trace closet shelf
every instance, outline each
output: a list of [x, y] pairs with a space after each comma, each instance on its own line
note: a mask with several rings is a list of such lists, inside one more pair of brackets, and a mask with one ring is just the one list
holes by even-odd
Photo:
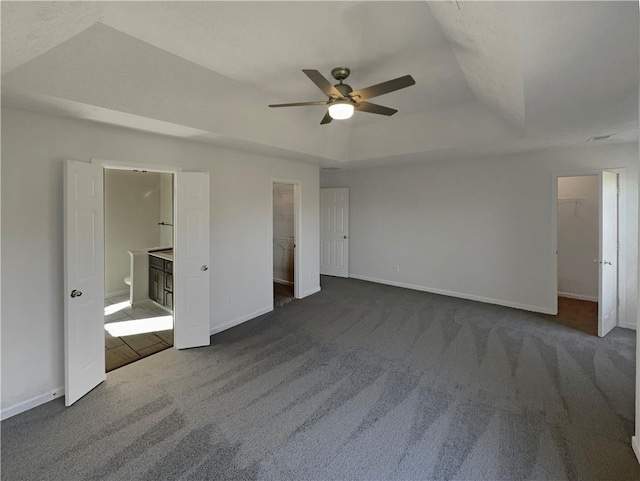
[[577, 210], [578, 206], [581, 202], [582, 198], [558, 197], [560, 198], [557, 199], [558, 204], [574, 203], [574, 215], [578, 216], [577, 215]]
[[557, 199], [559, 203], [580, 202], [582, 199], [583, 198], [568, 198], [570, 197], [564, 198], [561, 197]]

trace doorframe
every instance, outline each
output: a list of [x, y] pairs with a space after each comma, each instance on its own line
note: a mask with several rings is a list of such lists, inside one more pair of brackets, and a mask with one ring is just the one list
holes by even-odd
[[[558, 178], [564, 177], [596, 176], [606, 171], [617, 174], [618, 184], [618, 244], [619, 248], [617, 254], [618, 269], [617, 276], [617, 295], [619, 302], [617, 306], [617, 327], [628, 327], [625, 320], [626, 306], [626, 293], [625, 289], [627, 246], [625, 241], [626, 235], [626, 168], [622, 167], [606, 168], [562, 171], [552, 173], [552, 223], [551, 256], [553, 268], [550, 285], [554, 289], [552, 297], [552, 311], [556, 316], [558, 312], [558, 257], [557, 253], [558, 245], [557, 205], [558, 189]], [[598, 301], [600, 302], [600, 293], [598, 293]]]
[[294, 281], [294, 299], [300, 299], [300, 252], [302, 248], [302, 220], [301, 216], [302, 210], [302, 182], [298, 180], [272, 177], [270, 187], [270, 225], [269, 229], [270, 235], [270, 247], [269, 251], [271, 272], [270, 277], [271, 285], [270, 289], [271, 295], [271, 305], [273, 306], [274, 299], [273, 294], [273, 225], [274, 221], [273, 214], [273, 187], [275, 183], [284, 184], [293, 184], [294, 188]]
[[[108, 169], [113, 170], [142, 171], [156, 173], [168, 173], [173, 174], [173, 220], [174, 226], [177, 224], [177, 174], [183, 171], [182, 167], [150, 164], [144, 163], [128, 162], [112, 160], [91, 158], [91, 164], [102, 167], [103, 172]], [[173, 316], [173, 325], [174, 331], [178, 319], [175, 315], [176, 309], [176, 302], [180, 302], [180, 298], [174, 299]], [[173, 247], [176, 243], [176, 228], [173, 228]], [[104, 264], [101, 268], [103, 279], [105, 275]], [[104, 196], [103, 198], [103, 211], [105, 207]], [[103, 246], [106, 251], [106, 238]], [[106, 228], [104, 234], [106, 235]]]

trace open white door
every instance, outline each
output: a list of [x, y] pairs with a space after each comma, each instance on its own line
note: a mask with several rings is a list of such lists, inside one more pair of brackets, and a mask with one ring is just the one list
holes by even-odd
[[106, 379], [104, 344], [104, 279], [103, 275], [104, 251], [103, 192], [103, 169], [99, 166], [83, 162], [66, 161], [64, 178], [64, 225], [64, 254], [65, 264], [64, 287], [64, 306], [65, 318], [64, 327], [65, 349], [65, 404], [69, 406]]
[[209, 345], [210, 341], [209, 261], [209, 173], [187, 173], [181, 172], [177, 174], [175, 230], [174, 269], [175, 320], [174, 345], [179, 349]]
[[321, 199], [320, 206], [321, 211], [320, 215], [321, 227], [320, 237], [321, 251], [320, 274], [342, 277], [349, 277], [349, 188], [326, 188], [320, 190]]
[[599, 292], [598, 315], [598, 336], [603, 337], [617, 325], [617, 304], [618, 294], [617, 290], [618, 278], [618, 185], [617, 174], [610, 172], [601, 172], [600, 177], [600, 210], [599, 233], [600, 237], [599, 254]]

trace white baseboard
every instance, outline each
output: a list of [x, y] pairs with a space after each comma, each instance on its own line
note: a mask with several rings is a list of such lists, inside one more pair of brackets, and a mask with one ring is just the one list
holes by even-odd
[[555, 315], [556, 313], [549, 308], [516, 303], [508, 301], [480, 296], [467, 294], [458, 292], [432, 288], [389, 280], [375, 278], [354, 274], [350, 274], [351, 278], [388, 285], [392, 286], [406, 288], [436, 294], [465, 299], [475, 301], [529, 311]]
[[294, 285], [294, 283], [290, 281], [285, 280], [276, 278], [275, 279], [274, 277], [273, 282], [284, 285]]
[[148, 299], [143, 299], [136, 302], [132, 304], [131, 308], [138, 308], [148, 306], [153, 306], [157, 304], [159, 307], [163, 307], [151, 300], [152, 299], [146, 298]]
[[105, 299], [118, 296], [125, 295], [130, 293], [130, 289], [127, 289], [123, 290], [110, 293], [106, 293], [105, 295]]
[[[240, 317], [210, 329], [210, 336], [233, 327], [267, 313], [273, 311], [273, 306], [270, 306]], [[300, 298], [303, 298], [321, 291], [320, 285], [301, 294]]]
[[21, 413], [58, 398], [64, 395], [64, 387], [59, 387], [50, 392], [33, 397], [25, 401], [23, 401], [0, 411], [0, 420], [4, 420]]
[[[165, 311], [170, 314], [173, 314], [173, 311], [169, 308], [160, 304], [154, 300], [148, 299], [148, 300], [150, 304], [159, 308]], [[140, 302], [144, 302], [146, 301], [142, 301]]]
[[273, 311], [273, 306], [270, 307], [264, 308], [254, 312], [227, 322], [221, 325], [213, 327], [210, 331], [210, 336], [233, 327], [267, 313]]
[[568, 298], [580, 300], [584, 300], [594, 302], [598, 302], [598, 297], [570, 293], [566, 292], [558, 292], [558, 296]]
[[620, 327], [629, 329], [633, 330], [637, 330], [637, 326], [631, 323], [625, 322], [621, 322], [617, 325]]
[[639, 462], [640, 462], [640, 438], [637, 436], [633, 436], [632, 439], [632, 446], [635, 454]]
[[299, 298], [301, 299], [316, 293], [321, 291], [321, 287], [319, 285], [318, 287], [311, 289], [302, 293], [301, 293]]

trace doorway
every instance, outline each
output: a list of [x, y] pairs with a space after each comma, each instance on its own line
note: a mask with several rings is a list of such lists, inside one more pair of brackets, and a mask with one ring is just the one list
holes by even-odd
[[104, 169], [139, 170], [172, 173], [174, 182], [174, 224], [175, 270], [172, 266], [172, 296], [174, 320], [174, 348], [183, 349], [210, 345], [210, 274], [209, 269], [210, 241], [210, 180], [208, 172], [182, 172], [181, 168], [92, 159], [91, 163], [69, 160], [65, 161], [63, 179], [64, 205], [64, 309], [65, 397], [65, 405], [70, 406], [106, 379], [104, 320], [105, 241], [104, 234]]
[[107, 169], [104, 174], [105, 276], [104, 322], [105, 348], [105, 367], [108, 372], [173, 346], [173, 258], [174, 174], [141, 170]]
[[274, 308], [282, 307], [295, 299], [295, 259], [296, 239], [295, 198], [296, 184], [289, 183], [273, 182], [272, 194], [273, 214], [273, 233], [272, 237], [273, 247], [273, 288]]
[[619, 244], [618, 173], [602, 171], [554, 176], [555, 215], [556, 278], [557, 312], [556, 321], [589, 334], [602, 337], [618, 325], [618, 286]]
[[321, 188], [320, 193], [320, 242], [321, 246], [320, 263], [320, 274], [348, 278], [349, 272], [349, 188]]

